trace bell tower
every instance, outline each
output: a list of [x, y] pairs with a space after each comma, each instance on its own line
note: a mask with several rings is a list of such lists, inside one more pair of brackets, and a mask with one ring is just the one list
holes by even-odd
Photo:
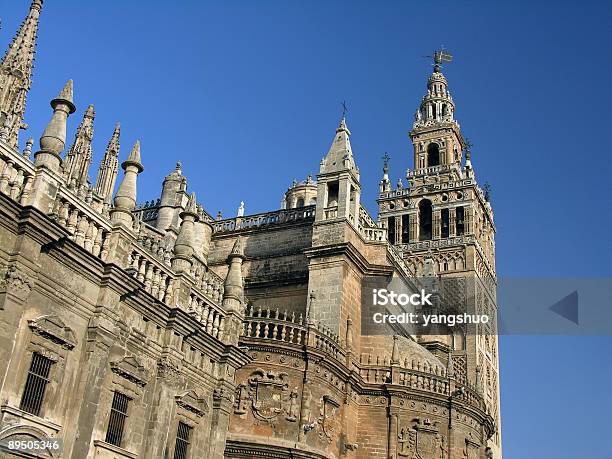
[[388, 240], [401, 251], [406, 262], [421, 277], [431, 263], [442, 283], [460, 285], [463, 292], [462, 309], [469, 314], [487, 314], [490, 318], [489, 323], [479, 325], [475, 333], [457, 327], [444, 336], [421, 336], [419, 341], [449, 365], [457, 382], [477, 388], [486, 400], [487, 408], [497, 423], [497, 431], [487, 445], [497, 459], [501, 457], [500, 415], [499, 402], [499, 374], [496, 327], [497, 317], [495, 257], [495, 224], [488, 189], [479, 186], [472, 164], [471, 146], [462, 135], [461, 128], [455, 117], [455, 107], [446, 78], [441, 69], [443, 62], [450, 62], [451, 56], [445, 51], [436, 51], [433, 70], [427, 81], [427, 91], [420, 103], [409, 135], [413, 146], [413, 168], [406, 171], [407, 187], [400, 179], [396, 188], [392, 187], [387, 156], [385, 162], [378, 201], [379, 223], [388, 229]]

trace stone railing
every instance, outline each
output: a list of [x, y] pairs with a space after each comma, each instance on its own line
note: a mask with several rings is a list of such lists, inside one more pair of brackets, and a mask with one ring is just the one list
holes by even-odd
[[475, 239], [473, 235], [463, 235], [454, 237], [413, 242], [406, 244], [402, 244], [396, 245], [403, 251], [425, 250], [428, 249], [441, 248], [449, 246], [455, 246], [463, 244], [474, 243]]
[[216, 338], [221, 339], [225, 328], [225, 314], [218, 306], [211, 303], [202, 297], [196, 292], [192, 292], [189, 298], [189, 302], [187, 306], [187, 312], [202, 324], [202, 330], [208, 334]]
[[450, 380], [440, 374], [423, 372], [401, 368], [398, 371], [397, 380], [397, 384], [414, 389], [444, 395], [450, 395]]
[[461, 168], [459, 163], [453, 163], [451, 164], [445, 164], [423, 168], [419, 168], [414, 170], [409, 170], [407, 174], [408, 179], [418, 176], [425, 175], [430, 175], [448, 172], [455, 171], [461, 175]]
[[171, 266], [171, 259], [173, 255], [173, 241], [165, 237], [164, 233], [156, 229], [142, 221], [136, 218], [135, 217], [133, 228], [137, 234], [136, 243], [146, 251], [167, 266]]
[[244, 230], [265, 226], [314, 219], [315, 211], [315, 206], [308, 206], [304, 207], [289, 209], [285, 209], [273, 212], [264, 213], [229, 219], [216, 221], [212, 222], [214, 233], [231, 232], [231, 231]]
[[109, 250], [109, 238], [111, 227], [110, 223], [107, 218], [92, 207], [84, 205], [79, 198], [72, 191], [65, 189], [60, 189], [57, 193], [50, 217], [55, 220], [58, 224], [67, 230], [70, 239], [93, 255], [105, 260]]
[[218, 304], [222, 301], [224, 290], [224, 280], [215, 273], [207, 268], [202, 262], [194, 258], [192, 268], [190, 274], [194, 280], [194, 288], [200, 296], [204, 297], [207, 301]]
[[328, 207], [324, 209], [324, 219], [330, 219], [337, 218], [338, 214], [338, 206], [331, 206], [333, 207]]
[[22, 205], [26, 204], [28, 198], [31, 193], [34, 176], [34, 167], [30, 160], [25, 156], [16, 154], [10, 154], [4, 151], [4, 149], [0, 148], [0, 192], [5, 194]]
[[244, 321], [243, 334], [244, 337], [276, 341], [299, 345], [307, 344], [307, 328], [304, 324], [302, 314], [298, 318], [294, 312], [290, 314], [286, 311], [280, 313], [278, 309], [274, 310], [257, 308], [247, 310], [247, 316]]
[[295, 313], [291, 313], [277, 309], [247, 308], [242, 337], [254, 339], [268, 340], [311, 347], [330, 355], [339, 360], [344, 359], [346, 354], [340, 343], [338, 336], [321, 324], [306, 323], [302, 313], [297, 317]]
[[127, 270], [131, 275], [144, 284], [144, 290], [158, 300], [167, 304], [171, 304], [173, 295], [173, 275], [169, 267], [165, 265], [163, 261], [153, 257], [149, 251], [140, 246], [133, 246], [133, 249], [128, 259], [128, 266]]
[[399, 249], [395, 246], [391, 244], [387, 244], [387, 250], [391, 257], [397, 264], [403, 272], [406, 277], [414, 277], [416, 274], [406, 263]]

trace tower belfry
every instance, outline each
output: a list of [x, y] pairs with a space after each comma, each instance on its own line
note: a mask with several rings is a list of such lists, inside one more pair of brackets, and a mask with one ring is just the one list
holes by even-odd
[[0, 62], [0, 128], [3, 136], [13, 148], [17, 146], [19, 130], [27, 127], [23, 122], [27, 93], [31, 86], [31, 80], [40, 12], [42, 8], [42, 0], [33, 0], [28, 14]]
[[[380, 224], [387, 228], [389, 242], [399, 248], [408, 265], [421, 277], [432, 262], [436, 274], [442, 279], [461, 279], [469, 288], [469, 300], [464, 301], [465, 313], [489, 314], [491, 322], [471, 336], [450, 334], [446, 337], [422, 336], [419, 342], [443, 359], [451, 355], [457, 380], [469, 384], [476, 384], [479, 374], [486, 375], [482, 389], [489, 411], [500, 426], [496, 317], [495, 228], [493, 211], [486, 192], [476, 181], [472, 160], [471, 144], [463, 137], [459, 123], [455, 118], [456, 107], [450, 92], [448, 82], [441, 69], [443, 62], [450, 62], [452, 56], [443, 50], [433, 52], [433, 71], [427, 81], [427, 90], [420, 103], [409, 135], [413, 146], [413, 164], [406, 174], [408, 186], [393, 188], [388, 178], [390, 171], [386, 165], [378, 199]], [[490, 447], [497, 457], [501, 457], [501, 439], [498, 432], [490, 441]]]

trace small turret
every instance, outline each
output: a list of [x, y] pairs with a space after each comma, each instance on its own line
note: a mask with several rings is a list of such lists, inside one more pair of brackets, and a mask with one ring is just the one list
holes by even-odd
[[53, 109], [53, 113], [52, 117], [40, 139], [40, 150], [35, 155], [35, 165], [42, 167], [46, 167], [55, 171], [59, 171], [62, 161], [60, 155], [65, 146], [66, 138], [66, 125], [68, 116], [75, 112], [76, 108], [73, 102], [73, 81], [69, 80], [56, 98], [51, 101], [51, 106]]
[[140, 142], [138, 139], [133, 147], [127, 160], [123, 162], [121, 166], [124, 171], [124, 176], [114, 199], [114, 207], [111, 212], [111, 220], [116, 223], [122, 224], [128, 228], [132, 228], [132, 211], [136, 208], [137, 188], [137, 177], [144, 169], [141, 163], [140, 152]]
[[358, 223], [360, 204], [360, 194], [359, 171], [354, 160], [350, 140], [350, 132], [347, 125], [344, 113], [331, 146], [327, 154], [321, 162], [319, 174], [317, 178], [317, 191], [315, 221], [347, 219], [354, 225]]
[[171, 227], [178, 219], [178, 211], [180, 210], [181, 202], [180, 196], [186, 187], [186, 180], [182, 173], [182, 168], [180, 160], [176, 165], [176, 167], [170, 174], [165, 177], [162, 187], [162, 191], [156, 224], [157, 229], [165, 231]]

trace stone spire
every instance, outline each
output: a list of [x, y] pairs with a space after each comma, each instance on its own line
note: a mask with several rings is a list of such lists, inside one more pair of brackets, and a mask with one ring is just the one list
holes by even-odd
[[95, 192], [104, 199], [104, 201], [109, 202], [112, 196], [112, 193], [114, 189], [118, 171], [118, 159], [120, 147], [120, 123], [117, 123], [102, 160], [99, 167], [95, 188]]
[[193, 192], [190, 196], [185, 210], [180, 213], [181, 223], [179, 231], [174, 248], [174, 257], [172, 260], [172, 267], [176, 272], [189, 271], [192, 265], [192, 258], [195, 251], [194, 242], [194, 229], [195, 223], [199, 220], [197, 212], [196, 196]]
[[345, 114], [343, 115], [340, 123], [336, 131], [336, 135], [332, 144], [327, 154], [321, 164], [320, 173], [332, 173], [347, 170], [353, 170], [357, 172], [357, 168], [354, 161], [350, 140], [351, 133], [347, 126]]
[[137, 177], [144, 169], [141, 163], [140, 154], [140, 142], [138, 139], [133, 147], [127, 160], [123, 162], [121, 166], [124, 171], [124, 175], [114, 199], [114, 207], [111, 212], [111, 218], [113, 222], [122, 224], [130, 228], [132, 225], [132, 211], [136, 208], [137, 188]]
[[64, 164], [64, 172], [68, 185], [85, 186], [88, 182], [88, 173], [92, 158], [92, 149], [93, 125], [95, 114], [93, 105], [89, 105], [83, 117], [82, 121], [78, 127], [75, 134], [75, 139], [66, 156]]
[[19, 129], [28, 127], [23, 123], [27, 93], [31, 86], [31, 79], [36, 43], [37, 32], [40, 13], [42, 6], [42, 0], [33, 0], [28, 14], [5, 54], [0, 63], [0, 125], [3, 129], [3, 138], [13, 147], [17, 146]]
[[73, 102], [73, 81], [69, 80], [60, 92], [59, 95], [50, 102], [53, 112], [52, 118], [45, 129], [40, 139], [40, 150], [35, 155], [35, 164], [38, 166], [47, 167], [57, 172], [59, 172], [62, 161], [60, 155], [65, 146], [66, 140], [66, 129], [67, 119], [69, 115], [75, 112], [76, 108]]
[[232, 249], [228, 257], [229, 269], [225, 281], [224, 286], [223, 305], [225, 310], [242, 313], [242, 305], [244, 301], [244, 290], [242, 274], [242, 264], [245, 258], [243, 239], [239, 236], [236, 240]]

